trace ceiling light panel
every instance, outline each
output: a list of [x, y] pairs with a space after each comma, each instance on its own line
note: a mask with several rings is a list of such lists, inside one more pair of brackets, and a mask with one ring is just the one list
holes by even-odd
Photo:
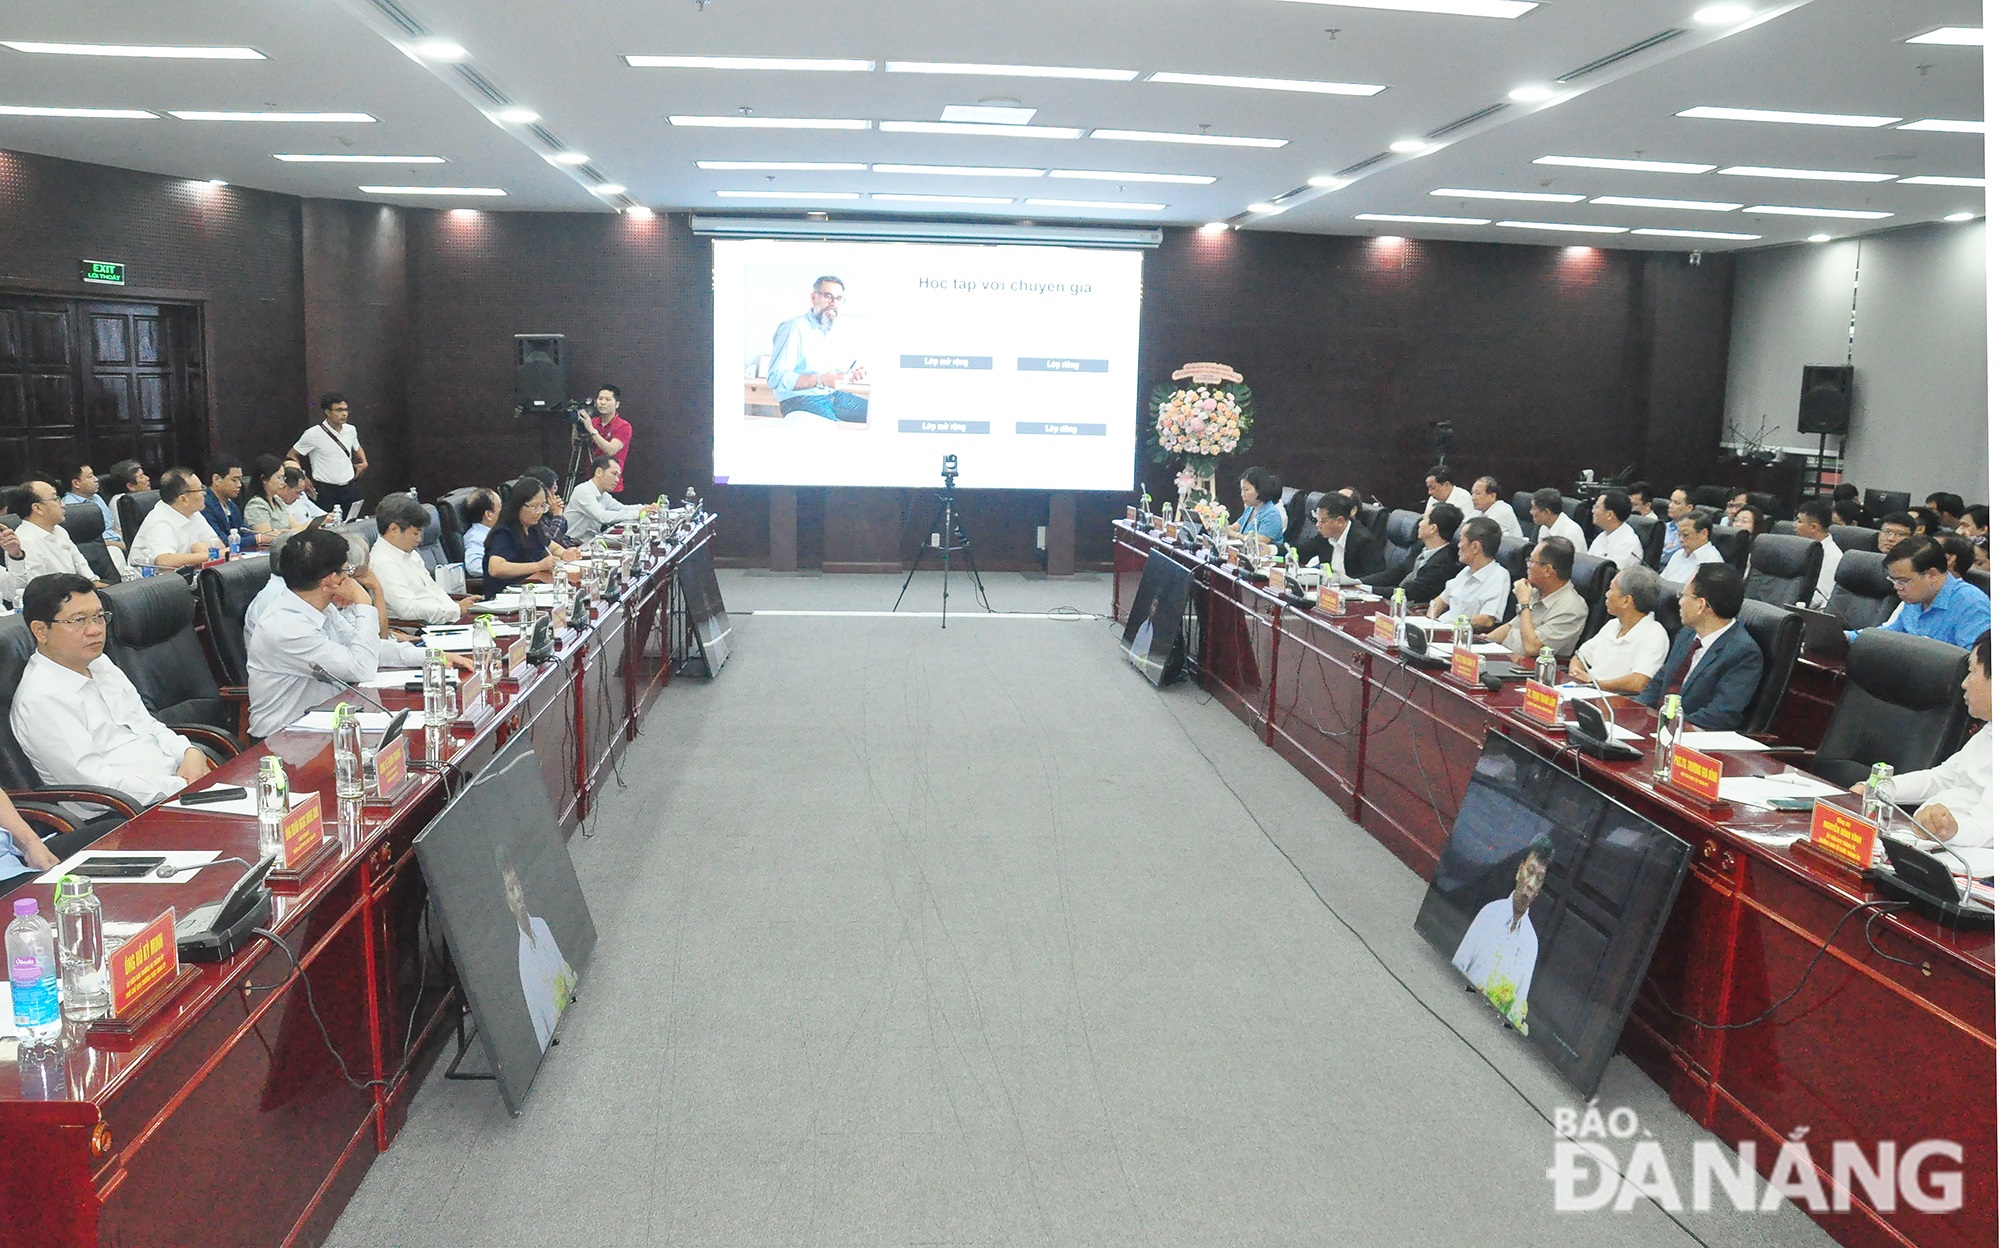
[[1675, 114], [1682, 118], [1742, 121], [1787, 124], [1801, 124], [1856, 128], [1877, 128], [1898, 122], [1900, 118], [1892, 116], [1858, 115], [1711, 106], [1696, 106]]
[[1630, 232], [1628, 227], [1565, 223], [1504, 220], [1493, 223], [1500, 227], [1529, 230], [1559, 232], [1579, 232], [1605, 234], [1622, 234]]
[[1708, 25], [1723, 25], [1741, 22], [1751, 16], [1752, 10], [1748, 5], [1737, 3], [1719, 3], [1708, 5], [1692, 13], [1692, 20], [1699, 24]]
[[1984, 188], [1987, 184], [1986, 179], [1982, 177], [1965, 177], [1934, 175], [1909, 176], [1900, 180], [1901, 184], [1979, 188]]
[[948, 105], [942, 111], [940, 120], [948, 122], [1017, 126], [1026, 125], [1035, 115], [1038, 109], [1014, 105]]
[[1905, 41], [1914, 44], [1933, 44], [1963, 46], [1985, 46], [1985, 33], [1983, 27], [1969, 27], [1947, 26], [1911, 38]]
[[872, 72], [876, 66], [876, 61], [847, 59], [627, 54], [623, 59], [632, 68], [661, 68], [801, 72]]
[[796, 172], [859, 172], [867, 170], [867, 164], [858, 162], [779, 161], [702, 160], [695, 162], [697, 168], [714, 171], [773, 171]]
[[490, 187], [404, 186], [378, 185], [362, 185], [358, 189], [366, 194], [417, 196], [448, 196], [501, 197], [508, 195], [505, 189]]
[[1557, 155], [1538, 157], [1533, 163], [1540, 165], [1607, 169], [1628, 171], [1685, 174], [1700, 174], [1709, 172], [1717, 167], [1713, 164]]
[[1079, 210], [1155, 212], [1163, 211], [1167, 205], [1156, 203], [1135, 203], [1107, 201], [1031, 198], [1024, 201], [1028, 206]]
[[1287, 145], [1290, 140], [1282, 139], [1214, 135], [1201, 133], [1186, 133], [1112, 129], [1095, 129], [1090, 132], [1093, 139], [1258, 148], [1280, 148]]
[[1447, 216], [1400, 214], [1356, 213], [1356, 220], [1410, 224], [1458, 225], [1479, 226], [1492, 224], [1490, 219]]
[[1642, 236], [1684, 238], [1724, 241], [1757, 241], [1762, 235], [1744, 233], [1663, 228], [1641, 228], [1632, 230], [1632, 234]]
[[881, 121], [876, 128], [886, 133], [940, 134], [950, 135], [1071, 140], [1081, 138], [1083, 131], [1077, 128], [1023, 125], [968, 123], [963, 122]]
[[864, 119], [770, 117], [735, 115], [709, 116], [686, 115], [671, 115], [667, 119], [670, 124], [679, 127], [768, 129], [841, 130], [849, 131], [870, 129], [871, 122]]
[[434, 164], [447, 163], [444, 157], [432, 155], [384, 155], [287, 153], [274, 155], [274, 159], [289, 163], [368, 164]]
[[1048, 176], [1053, 179], [1081, 180], [1141, 184], [1210, 185], [1218, 180], [1212, 175], [1146, 173], [1141, 172], [1055, 169], [1049, 171]]
[[1158, 83], [1364, 97], [1374, 96], [1386, 89], [1384, 85], [1273, 78], [1160, 71], [1150, 75], [1146, 81]]
[[1693, 211], [1724, 212], [1735, 211], [1743, 206], [1739, 203], [1656, 198], [1646, 197], [1601, 196], [1591, 199], [1590, 203], [1600, 205]]
[[1776, 205], [1759, 205], [1746, 208], [1744, 212], [1751, 215], [1762, 214], [1871, 220], [1885, 219], [1895, 215], [1891, 212], [1880, 211]]
[[1946, 215], [1942, 220], [1952, 223], [1964, 223], [1975, 219], [1976, 214], [1968, 211], [1962, 211]]
[[373, 123], [378, 119], [366, 113], [352, 112], [316, 112], [169, 110], [173, 117], [188, 121], [230, 122], [323, 123]]
[[415, 53], [422, 58], [441, 62], [454, 63], [467, 59], [469, 54], [463, 46], [453, 41], [441, 39], [432, 39], [418, 43], [414, 49]]
[[936, 194], [898, 193], [872, 193], [869, 198], [874, 201], [979, 206], [997, 206], [1014, 204], [1014, 200], [1009, 197], [963, 196]]
[[146, 110], [106, 108], [87, 108], [43, 106], [0, 105], [0, 116], [101, 119], [158, 119], [158, 114]]
[[851, 201], [861, 198], [858, 192], [835, 192], [756, 190], [718, 190], [716, 194], [719, 198], [762, 200], [781, 200], [795, 202]]
[[1898, 130], [1974, 134], [1983, 134], [1987, 131], [1984, 121], [1976, 120], [1922, 119], [1898, 126]]
[[1583, 201], [1586, 197], [1580, 194], [1491, 190], [1464, 188], [1438, 188], [1429, 193], [1436, 197], [1558, 203], [1575, 203]]
[[1138, 78], [1137, 70], [947, 62], [888, 61], [883, 65], [887, 73], [1068, 79], [1127, 82]]
[[59, 55], [165, 59], [232, 60], [267, 60], [263, 53], [247, 47], [199, 46], [173, 46], [0, 41], [0, 45], [24, 53]]
[[1442, 15], [1514, 19], [1538, 7], [1538, 0], [1289, 0], [1295, 3], [1308, 3], [1328, 6]]
[[1895, 174], [1753, 166], [1734, 166], [1719, 169], [1721, 175], [1816, 181], [1859, 183], [1876, 183], [1894, 180]]
[[877, 163], [870, 167], [877, 173], [934, 176], [968, 176], [1010, 178], [1041, 178], [1046, 172], [1038, 168], [1016, 167], [968, 166], [893, 163]]

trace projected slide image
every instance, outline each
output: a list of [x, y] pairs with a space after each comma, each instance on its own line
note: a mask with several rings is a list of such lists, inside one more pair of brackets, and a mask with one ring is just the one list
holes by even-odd
[[966, 487], [1124, 490], [1132, 486], [1137, 414], [1137, 344], [1141, 259], [1133, 252], [1054, 247], [721, 240], [715, 249], [715, 477], [719, 483], [935, 487], [943, 455], [956, 454]]

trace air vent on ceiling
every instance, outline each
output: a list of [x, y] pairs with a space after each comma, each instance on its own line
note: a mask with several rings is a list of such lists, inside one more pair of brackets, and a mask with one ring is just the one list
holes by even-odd
[[556, 136], [544, 126], [539, 124], [535, 124], [528, 127], [528, 132], [533, 135], [550, 148], [560, 151], [566, 149], [566, 145]]
[[1316, 189], [1308, 185], [1303, 185], [1268, 198], [1268, 202], [1275, 204], [1284, 204], [1294, 199], [1307, 194]]
[[504, 106], [511, 103], [505, 94], [475, 69], [468, 65], [462, 64], [456, 66], [458, 75], [493, 104]]
[[1424, 137], [1430, 140], [1437, 140], [1486, 118], [1508, 107], [1507, 103], [1495, 103], [1444, 125], [1428, 133]]
[[424, 26], [392, 0], [372, 0], [374, 6], [407, 34], [413, 36], [422, 36], [429, 33]]
[[1364, 159], [1336, 172], [1335, 176], [1341, 178], [1348, 178], [1391, 158], [1391, 153], [1384, 152]]
[[1559, 83], [1568, 83], [1597, 72], [1624, 60], [1647, 51], [1688, 33], [1684, 28], [1670, 28], [1599, 59], [1572, 70], [1558, 77], [1555, 81]]

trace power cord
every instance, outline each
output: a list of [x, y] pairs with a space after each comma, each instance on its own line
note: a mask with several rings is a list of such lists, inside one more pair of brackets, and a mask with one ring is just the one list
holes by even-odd
[[[1798, 995], [1849, 919], [1866, 909], [1875, 911], [1874, 917], [1880, 917], [1880, 907], [1903, 908], [1910, 903], [1893, 900], [1876, 900], [1858, 903], [1844, 913], [1826, 940], [1815, 953], [1793, 988], [1753, 1018], [1738, 1023], [1715, 1023], [1702, 1020], [1677, 1009], [1656, 997], [1655, 1004], [1675, 1018], [1703, 1030], [1724, 1031], [1742, 1030], [1762, 1023]], [[1900, 959], [1890, 958], [1905, 965], [1919, 965]], [[1874, 945], [1871, 937], [1868, 942], [1872, 950]]]
[[390, 1088], [389, 1080], [374, 1079], [361, 1081], [353, 1077], [346, 1062], [332, 1041], [330, 1033], [317, 1008], [309, 978], [303, 970], [298, 958], [284, 939], [269, 929], [257, 928], [252, 930], [253, 935], [263, 937], [285, 954], [303, 987], [305, 1001], [325, 1047], [336, 1063], [343, 1080], [358, 1091], [366, 1091], [375, 1087]]

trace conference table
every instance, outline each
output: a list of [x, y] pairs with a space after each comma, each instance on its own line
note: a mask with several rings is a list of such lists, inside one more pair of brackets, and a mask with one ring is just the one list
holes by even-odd
[[[127, 1029], [69, 1021], [57, 1047], [24, 1053], [12, 1039], [0, 1043], [0, 1245], [155, 1248], [185, 1244], [267, 1248], [321, 1243], [372, 1163], [396, 1139], [416, 1090], [464, 1012], [412, 846], [420, 833], [497, 752], [526, 733], [538, 754], [553, 807], [567, 838], [588, 816], [691, 641], [676, 570], [714, 538], [711, 517], [656, 544], [623, 586], [563, 632], [546, 662], [518, 664], [506, 679], [468, 699], [449, 729], [406, 729], [412, 768], [390, 803], [337, 808], [330, 734], [283, 731], [217, 768], [211, 781], [254, 788], [262, 757], [284, 758], [294, 793], [320, 793], [331, 852], [297, 879], [277, 884], [270, 927], [296, 954], [299, 967], [261, 937], [218, 964], [184, 964], [178, 982], [132, 1011]], [[164, 803], [142, 812], [91, 848], [136, 853], [195, 849], [255, 861], [257, 820], [209, 814]], [[229, 863], [201, 870], [189, 882], [100, 884], [105, 924], [131, 926], [220, 899], [244, 867]], [[396, 690], [379, 699], [421, 721], [421, 696]], [[51, 916], [53, 887], [29, 883], [10, 897], [33, 896]]]
[[[1607, 762], [1566, 748], [1563, 736], [1526, 718], [1518, 682], [1494, 692], [1409, 663], [1373, 638], [1374, 605], [1335, 615], [1299, 606], [1230, 568], [1208, 563], [1143, 527], [1114, 521], [1113, 614], [1124, 620], [1147, 559], [1158, 553], [1190, 569], [1195, 638], [1189, 661], [1205, 689], [1411, 869], [1429, 880], [1437, 866], [1488, 733], [1497, 731], [1562, 766], [1692, 846], [1691, 865], [1619, 1045], [1690, 1116], [1732, 1148], [1754, 1141], [1759, 1169], [1769, 1178], [1781, 1148], [1801, 1127], [1822, 1188], [1830, 1193], [1834, 1142], [1857, 1141], [1872, 1165], [1878, 1141], [1894, 1141], [1901, 1152], [1932, 1138], [1963, 1147], [1964, 1206], [1951, 1214], [1874, 1207], [1857, 1191], [1852, 1211], [1812, 1213], [1831, 1236], [1848, 1245], [1992, 1245], [1995, 1225], [1995, 962], [1993, 930], [1955, 931], [1907, 911], [1841, 917], [1878, 895], [1864, 876], [1784, 841], [1808, 830], [1811, 816], [1706, 802], [1650, 779], [1652, 711], [1615, 698], [1617, 722], [1644, 737], [1640, 762]], [[1731, 752], [1721, 755], [1725, 777], [1783, 771], [1782, 755]], [[1829, 937], [1833, 942], [1797, 995], [1764, 1023], [1731, 1031], [1693, 1025], [1754, 1019], [1792, 990]]]

